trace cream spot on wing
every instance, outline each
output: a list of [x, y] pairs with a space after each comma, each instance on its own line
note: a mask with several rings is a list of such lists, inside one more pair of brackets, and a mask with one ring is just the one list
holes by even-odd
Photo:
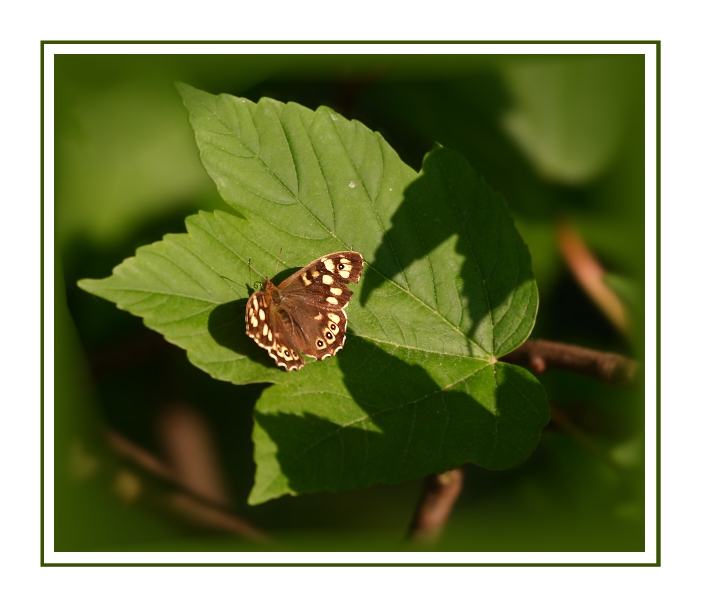
[[328, 269], [326, 270], [333, 271], [335, 268], [335, 266], [333, 261], [329, 259], [325, 259], [327, 260], [323, 260], [324, 266]]
[[324, 275], [322, 278], [323, 283], [327, 285], [330, 285], [334, 283], [334, 278], [330, 275]]
[[308, 286], [312, 284], [312, 281], [308, 278], [307, 277], [306, 273], [300, 276], [303, 282], [306, 286]]
[[338, 324], [340, 320], [340, 317], [334, 313], [328, 313], [328, 318], [336, 324]]
[[341, 277], [345, 279], [349, 278], [351, 272], [343, 270], [342, 271], [338, 271], [338, 273]]
[[319, 275], [320, 274], [317, 270], [313, 270], [311, 273], [312, 277], [316, 279]]
[[267, 324], [264, 323], [263, 329], [262, 332], [264, 336], [268, 334], [268, 328]]
[[266, 317], [265, 312], [262, 308], [260, 311], [259, 309], [259, 317], [262, 321], [265, 320]]
[[259, 307], [259, 306], [257, 298], [253, 298], [253, 306], [255, 311], [258, 311]]
[[330, 288], [330, 292], [334, 295], [336, 296], [340, 296], [343, 292], [344, 291], [340, 288]]
[[334, 297], [327, 297], [326, 300], [329, 304], [336, 305], [338, 305], [338, 300]]
[[331, 321], [329, 321], [328, 326], [328, 327], [334, 334], [334, 335], [338, 334], [340, 330], [339, 326]]
[[320, 313], [315, 316], [314, 315], [314, 320], [318, 320], [316, 321], [322, 320], [323, 316], [321, 313]]
[[258, 320], [255, 316], [251, 315], [251, 324], [255, 329], [258, 325]]
[[346, 264], [351, 264], [350, 260], [346, 259], [347, 258], [342, 258], [340, 261], [341, 263]]

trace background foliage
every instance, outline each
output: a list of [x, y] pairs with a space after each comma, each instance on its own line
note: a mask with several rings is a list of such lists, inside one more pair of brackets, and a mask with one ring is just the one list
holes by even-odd
[[[573, 280], [558, 251], [556, 226], [566, 217], [583, 238], [634, 299], [643, 276], [643, 59], [636, 57], [298, 57], [193, 57], [65, 56], [56, 59], [56, 258], [57, 466], [56, 549], [251, 549], [240, 541], [165, 516], [148, 491], [157, 483], [143, 482], [137, 494], [126, 492], [122, 464], [105, 451], [102, 430], [107, 427], [162, 458], [174, 457], [163, 429], [175, 404], [199, 413], [211, 439], [227, 497], [246, 518], [288, 542], [290, 548], [387, 548], [403, 537], [421, 487], [420, 482], [277, 500], [252, 508], [244, 503], [253, 482], [251, 410], [263, 386], [238, 387], [216, 382], [188, 364], [182, 351], [155, 338], [138, 320], [77, 289], [78, 278], [105, 276], [138, 246], [158, 240], [167, 232], [184, 232], [183, 217], [198, 210], [231, 210], [221, 201], [197, 157], [197, 150], [173, 81], [178, 79], [210, 91], [225, 91], [257, 102], [262, 95], [315, 108], [323, 104], [378, 131], [416, 172], [435, 140], [462, 153], [505, 199], [530, 250], [542, 301], [534, 336], [643, 356], [637, 323], [624, 336]], [[572, 374], [551, 372], [541, 377], [550, 401], [572, 424], [549, 424], [535, 453], [520, 468], [492, 473], [471, 465], [466, 468], [466, 487], [439, 550], [642, 550], [642, 394], [639, 390], [615, 389]]]

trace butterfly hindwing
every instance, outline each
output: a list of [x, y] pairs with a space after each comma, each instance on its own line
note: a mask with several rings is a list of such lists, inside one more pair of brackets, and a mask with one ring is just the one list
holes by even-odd
[[264, 284], [264, 290], [252, 294], [247, 303], [246, 310], [246, 333], [261, 347], [267, 350], [278, 366], [283, 367], [288, 371], [300, 369], [305, 364], [304, 359], [298, 351], [292, 345], [292, 341], [287, 337], [293, 334], [291, 320], [287, 314], [276, 306], [271, 297], [272, 289], [278, 289], [267, 279]]
[[344, 346], [346, 334], [347, 317], [344, 310], [321, 306], [311, 303], [302, 303], [297, 310], [305, 313], [296, 315], [292, 331], [293, 341], [302, 353], [320, 360], [334, 355]]

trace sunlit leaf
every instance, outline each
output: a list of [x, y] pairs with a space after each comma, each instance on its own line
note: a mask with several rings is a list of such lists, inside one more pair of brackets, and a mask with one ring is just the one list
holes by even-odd
[[[395, 483], [452, 468], [469, 461], [491, 468], [505, 468], [521, 462], [532, 451], [549, 416], [542, 388], [527, 371], [496, 361], [525, 341], [533, 327], [538, 301], [528, 253], [500, 197], [487, 186], [459, 154], [438, 146], [427, 155], [419, 175], [402, 162], [381, 136], [323, 106], [316, 111], [263, 98], [258, 104], [228, 95], [214, 96], [180, 84], [204, 166], [237, 215], [203, 213], [187, 219], [188, 234], [166, 236], [164, 240], [140, 249], [104, 280], [83, 280], [80, 286], [145, 319], [144, 323], [187, 351], [192, 362], [216, 378], [237, 383], [272, 382], [256, 406], [254, 435], [257, 475], [249, 501], [256, 504], [284, 494], [348, 489], [380, 482]], [[284, 373], [244, 332], [244, 306], [254, 282], [342, 248], [362, 252], [367, 264], [348, 310], [349, 336], [345, 348], [334, 358], [307, 364], [300, 372]]]

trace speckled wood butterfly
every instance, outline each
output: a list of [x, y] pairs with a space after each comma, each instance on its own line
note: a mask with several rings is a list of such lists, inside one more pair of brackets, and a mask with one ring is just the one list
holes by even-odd
[[346, 284], [358, 282], [363, 268], [363, 256], [350, 250], [324, 255], [296, 272], [276, 286], [266, 277], [263, 282], [262, 289], [251, 295], [246, 306], [246, 333], [261, 347], [267, 350], [278, 366], [290, 371], [299, 369], [305, 365], [303, 354], [320, 359], [335, 355], [345, 345], [347, 318], [344, 308], [348, 305], [352, 293]]

